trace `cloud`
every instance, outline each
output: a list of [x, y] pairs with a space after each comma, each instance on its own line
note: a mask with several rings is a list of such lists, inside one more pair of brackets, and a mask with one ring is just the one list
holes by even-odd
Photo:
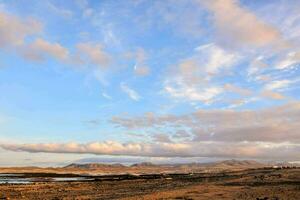
[[277, 43], [282, 40], [281, 36], [278, 30], [274, 27], [266, 23], [260, 19], [254, 14], [249, 10], [243, 7], [239, 4], [238, 0], [200, 0], [199, 2], [212, 12], [213, 22], [217, 30], [217, 35], [219, 40], [224, 44], [228, 45], [243, 46], [250, 45], [256, 47], [260, 47], [272, 44]]
[[253, 93], [252, 92], [251, 90], [239, 87], [232, 84], [231, 84], [228, 83], [224, 85], [224, 89], [230, 92], [233, 92], [243, 96], [249, 96]]
[[262, 96], [268, 98], [270, 98], [276, 100], [281, 100], [286, 99], [286, 97], [280, 93], [267, 90], [263, 90], [261, 93]]
[[[18, 54], [31, 61], [46, 61], [49, 59], [55, 59], [59, 61], [63, 61], [71, 67], [89, 68], [98, 80], [105, 83], [105, 79], [103, 77], [103, 69], [107, 68], [111, 60], [110, 55], [106, 52], [101, 44], [92, 42], [78, 43], [75, 48], [75, 52], [70, 52], [70, 50], [58, 42], [50, 42], [37, 36], [42, 32], [43, 28], [42, 24], [38, 20], [31, 18], [22, 18], [8, 14], [4, 12], [0, 11], [0, 47], [11, 52], [15, 52]], [[52, 5], [51, 9], [57, 9]]]
[[263, 69], [267, 67], [267, 64], [263, 61], [264, 57], [263, 56], [259, 56], [254, 59], [254, 60], [250, 62], [249, 67], [247, 71], [248, 71], [248, 76], [251, 76], [256, 74], [262, 70]]
[[137, 50], [136, 51], [127, 53], [126, 56], [127, 58], [134, 59], [135, 63], [134, 67], [134, 71], [135, 75], [141, 76], [145, 76], [149, 75], [151, 71], [149, 66], [146, 63], [146, 62], [148, 58], [147, 54], [143, 48], [137, 48]]
[[[196, 1], [178, 1], [167, 0], [163, 1], [154, 1], [149, 3], [145, 1], [135, 1], [128, 4], [124, 7], [128, 9], [132, 9], [132, 6], [144, 11], [134, 16], [134, 21], [143, 31], [147, 31], [151, 29], [167, 29], [165, 30], [170, 31], [178, 36], [185, 37], [189, 39], [199, 38], [202, 36], [203, 28], [203, 23], [201, 19], [204, 14], [202, 7], [196, 6]], [[142, 9], [147, 8], [144, 10]]]
[[287, 80], [275, 80], [277, 81], [272, 81], [266, 84], [265, 87], [266, 90], [276, 90], [285, 88], [289, 86], [292, 82], [293, 81]]
[[300, 147], [298, 144], [286, 143], [275, 144], [269, 143], [247, 143], [243, 142], [237, 143], [209, 142], [172, 143], [166, 143], [162, 142], [158, 143], [121, 143], [113, 141], [107, 141], [105, 142], [93, 142], [84, 144], [72, 143], [26, 144], [3, 144], [0, 146], [4, 149], [12, 151], [22, 151], [36, 153], [36, 152], [59, 153], [72, 153], [85, 154], [108, 155], [136, 156], [151, 157], [207, 157], [230, 158], [254, 158], [277, 159], [299, 159], [299, 153]]
[[168, 73], [168, 77], [166, 79], [164, 83], [164, 91], [172, 97], [181, 99], [189, 101], [199, 101], [206, 104], [210, 104], [214, 102], [217, 96], [224, 92], [223, 86], [217, 85], [212, 82], [212, 78], [219, 76], [226, 76], [227, 71], [233, 67], [239, 62], [240, 58], [238, 54], [226, 51], [217, 45], [210, 43], [211, 44], [202, 45], [196, 48], [195, 52], [192, 56], [181, 61], [173, 67], [172, 72]]
[[165, 91], [173, 97], [177, 98], [186, 99], [192, 101], [199, 101], [208, 104], [214, 102], [214, 98], [223, 92], [222, 88], [218, 87], [200, 88], [185, 85], [185, 84], [179, 81], [178, 81], [176, 85], [172, 85], [174, 86], [168, 84], [164, 87], [164, 91]]
[[239, 57], [236, 53], [226, 51], [217, 45], [212, 43], [208, 44], [197, 47], [196, 50], [200, 55], [196, 58], [200, 59], [200, 63], [199, 61], [200, 66], [204, 67], [206, 72], [209, 74], [216, 74], [220, 72], [220, 71], [232, 66], [236, 63], [239, 58]]
[[39, 38], [33, 42], [27, 45], [22, 48], [22, 53], [24, 57], [30, 60], [37, 61], [44, 61], [48, 58], [51, 57], [61, 61], [66, 61], [69, 57], [69, 50], [57, 43], [49, 43], [49, 42]]
[[77, 53], [75, 56], [75, 58], [78, 64], [91, 65], [95, 65], [100, 68], [106, 68], [109, 63], [111, 59], [109, 54], [103, 50], [103, 46], [101, 44], [97, 43], [94, 43], [88, 42], [86, 43], [79, 43], [76, 45]]
[[43, 28], [42, 23], [35, 19], [31, 18], [26, 18], [22, 19], [16, 16], [11, 15], [0, 11], [0, 48], [3, 48], [15, 51], [23, 56], [27, 59], [37, 61], [43, 61], [51, 57], [60, 60], [67, 60], [69, 55], [68, 49], [67, 49], [58, 43], [51, 43], [43, 39], [39, 38], [35, 39], [32, 43], [25, 40], [29, 37], [35, 37], [41, 33]]
[[23, 18], [23, 19], [0, 11], [0, 22], [1, 20], [0, 27], [0, 48], [7, 48], [22, 45], [24, 44], [24, 41], [27, 37], [38, 34], [42, 31], [42, 24], [38, 21], [36, 19], [30, 18]]
[[244, 105], [251, 102], [254, 102], [260, 99], [257, 97], [250, 97], [252, 98], [238, 99], [234, 99], [229, 101], [230, 103], [229, 107], [228, 105], [227, 108], [228, 109], [233, 109]]
[[102, 121], [98, 120], [92, 119], [94, 120], [89, 120], [83, 121], [83, 123], [94, 126], [97, 126], [101, 124], [101, 122]]
[[141, 66], [135, 65], [134, 67], [134, 71], [136, 75], [141, 76], [146, 76], [150, 74], [150, 68], [147, 66]]
[[185, 139], [190, 137], [191, 136], [187, 131], [183, 130], [179, 129], [181, 130], [177, 130], [173, 136], [173, 138], [178, 139], [180, 139], [185, 138]]
[[47, 2], [47, 4], [50, 10], [51, 10], [61, 16], [67, 19], [69, 19], [73, 16], [73, 12], [70, 10], [62, 8], [59, 8], [55, 5], [49, 2]]
[[277, 63], [275, 63], [276, 68], [279, 69], [285, 69], [293, 67], [298, 64], [300, 63], [300, 52], [297, 52], [293, 51], [291, 52], [290, 52], [282, 58], [280, 59], [279, 59]]
[[102, 96], [105, 98], [111, 100], [113, 98], [111, 96], [104, 92], [103, 91]]
[[158, 142], [171, 143], [171, 140], [167, 134], [157, 133], [159, 134], [155, 134], [151, 137], [153, 137], [154, 141]]
[[89, 3], [88, 0], [76, 0], [75, 3], [77, 6], [82, 12], [82, 16], [83, 18], [87, 18], [92, 17], [94, 13], [95, 13], [93, 9], [89, 7]]
[[135, 101], [139, 101], [141, 97], [140, 96], [136, 91], [132, 89], [125, 83], [121, 83], [120, 86], [121, 90], [127, 94], [131, 99]]
[[259, 110], [235, 110], [229, 109], [219, 110], [210, 110], [200, 109], [194, 112], [181, 115], [156, 115], [153, 113], [147, 113], [141, 116], [135, 117], [113, 117], [111, 123], [116, 124], [117, 126], [132, 130], [160, 130], [161, 127], [172, 130], [170, 134], [171, 136], [178, 130], [186, 129], [191, 136], [193, 136], [193, 141], [244, 142], [242, 141], [252, 142], [269, 142], [273, 143], [288, 142], [300, 142], [300, 136], [298, 133], [300, 126], [298, 122], [300, 119], [300, 102], [292, 102], [279, 106], [275, 106]]

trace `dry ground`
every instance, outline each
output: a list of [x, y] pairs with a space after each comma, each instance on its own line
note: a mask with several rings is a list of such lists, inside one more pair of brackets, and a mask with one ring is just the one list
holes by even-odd
[[128, 200], [139, 199], [229, 199], [262, 199], [269, 200], [288, 199], [293, 200], [300, 199], [300, 169], [283, 169], [279, 170], [271, 169], [258, 169], [254, 170], [246, 170], [239, 172], [212, 174], [207, 174], [184, 176], [179, 175], [173, 176], [167, 176], [146, 179], [124, 180], [112, 180], [84, 182], [42, 182], [30, 184], [17, 185], [11, 184], [4, 184], [0, 185], [0, 199], [70, 199], [124, 199]]

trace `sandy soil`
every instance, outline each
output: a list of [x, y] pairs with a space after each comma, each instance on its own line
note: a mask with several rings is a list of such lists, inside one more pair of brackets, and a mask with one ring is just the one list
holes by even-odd
[[215, 199], [262, 199], [269, 200], [288, 199], [295, 200], [300, 198], [300, 169], [257, 169], [255, 170], [244, 170], [239, 172], [212, 174], [175, 175], [165, 176], [155, 176], [146, 178], [140, 178], [132, 180], [119, 180], [115, 179], [102, 181], [104, 180], [84, 182], [40, 182], [29, 184], [23, 184], [19, 185], [13, 184], [0, 184], [0, 199], [94, 199], [124, 199], [128, 200], [139, 199]]

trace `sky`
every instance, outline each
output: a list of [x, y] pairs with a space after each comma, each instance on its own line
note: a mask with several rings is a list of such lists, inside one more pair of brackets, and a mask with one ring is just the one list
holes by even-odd
[[114, 1], [110, 0], [44, 0], [0, 0], [0, 166], [16, 166], [35, 165], [39, 166], [62, 165], [76, 161], [119, 162], [131, 162], [150, 161], [155, 163], [200, 162], [227, 159], [253, 159], [267, 161], [300, 161], [300, 20], [300, 1], [294, 0], [143, 0]]

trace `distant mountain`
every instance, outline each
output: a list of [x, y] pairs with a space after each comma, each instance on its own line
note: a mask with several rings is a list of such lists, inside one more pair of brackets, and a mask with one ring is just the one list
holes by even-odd
[[141, 163], [137, 163], [130, 166], [133, 167], [151, 167], [158, 166], [160, 165], [156, 165], [150, 162], [143, 162]]
[[65, 168], [69, 168], [86, 169], [93, 169], [110, 168], [120, 168], [127, 167], [123, 165], [118, 163], [116, 164], [109, 164], [95, 163], [79, 164], [73, 163], [64, 167]]
[[125, 166], [119, 163], [115, 164], [92, 163], [80, 164], [75, 163], [68, 165], [63, 168], [82, 169], [86, 169], [84, 170], [93, 169], [110, 169], [108, 168], [115, 169], [133, 169], [137, 168], [141, 169], [152, 168], [169, 168], [188, 169], [205, 168], [210, 169], [217, 168], [221, 169], [242, 168], [257, 168], [267, 166], [266, 164], [263, 164], [256, 161], [248, 160], [225, 160], [225, 161], [206, 163], [197, 163], [175, 164], [157, 164], [157, 165], [150, 162], [144, 162], [133, 164], [130, 166]]
[[221, 167], [261, 167], [266, 166], [266, 164], [260, 163], [256, 161], [250, 160], [226, 160], [224, 161], [218, 162], [213, 164], [213, 165]]

